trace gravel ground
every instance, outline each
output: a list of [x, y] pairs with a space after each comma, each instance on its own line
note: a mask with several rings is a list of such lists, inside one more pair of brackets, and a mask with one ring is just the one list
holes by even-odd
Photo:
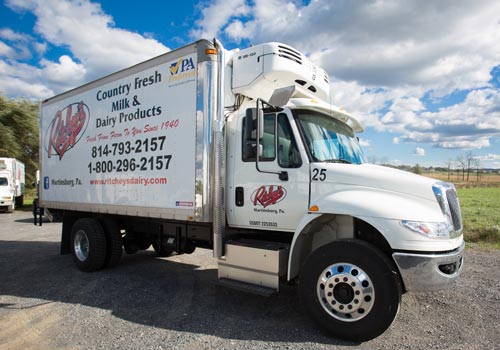
[[216, 265], [209, 250], [198, 249], [194, 254], [158, 259], [152, 250], [125, 256], [117, 267], [95, 273], [83, 273], [76, 269], [70, 255], [59, 256], [60, 223], [46, 223], [41, 227], [33, 227], [31, 213], [17, 211], [13, 214], [0, 213], [0, 349], [219, 349], [491, 349], [500, 348], [500, 251], [482, 249], [472, 246], [467, 247], [466, 264], [461, 278], [452, 290], [427, 294], [404, 294], [398, 317], [388, 331], [374, 340], [360, 344], [341, 341], [327, 336], [317, 329], [298, 306], [297, 290], [291, 286], [285, 286], [277, 297], [265, 298], [223, 288], [216, 285]]

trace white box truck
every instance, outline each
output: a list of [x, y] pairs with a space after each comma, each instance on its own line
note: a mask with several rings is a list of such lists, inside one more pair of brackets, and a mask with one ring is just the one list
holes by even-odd
[[449, 287], [461, 272], [464, 252], [461, 215], [455, 188], [450, 184], [400, 171], [367, 163], [355, 134], [364, 130], [355, 117], [329, 103], [329, 80], [327, 73], [295, 49], [280, 43], [267, 43], [240, 50], [225, 50], [218, 41], [201, 40], [41, 102], [40, 122], [41, 207], [63, 211], [61, 254], [71, 253], [78, 268], [85, 271], [94, 271], [117, 264], [123, 252], [132, 253], [151, 247], [161, 256], [193, 252], [196, 247], [212, 249], [218, 264], [218, 277], [221, 284], [265, 295], [277, 292], [281, 283], [297, 282], [299, 295], [306, 310], [319, 325], [336, 337], [363, 340], [376, 337], [389, 327], [398, 312], [402, 292], [431, 291]]
[[10, 213], [14, 212], [15, 206], [19, 207], [23, 205], [24, 201], [25, 181], [25, 167], [23, 163], [14, 158], [0, 158], [0, 207]]

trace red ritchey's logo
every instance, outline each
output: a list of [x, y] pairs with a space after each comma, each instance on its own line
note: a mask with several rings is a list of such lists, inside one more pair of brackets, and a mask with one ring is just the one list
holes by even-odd
[[45, 147], [49, 159], [55, 152], [61, 160], [67, 151], [74, 147], [81, 138], [89, 122], [90, 115], [88, 106], [82, 102], [77, 103], [73, 103], [56, 112], [55, 116], [48, 128], [45, 137]]
[[276, 204], [283, 200], [286, 196], [286, 190], [282, 186], [276, 185], [265, 185], [267, 186], [262, 186], [256, 190], [252, 194], [251, 199], [254, 205], [255, 206], [259, 205], [265, 208], [270, 205]]

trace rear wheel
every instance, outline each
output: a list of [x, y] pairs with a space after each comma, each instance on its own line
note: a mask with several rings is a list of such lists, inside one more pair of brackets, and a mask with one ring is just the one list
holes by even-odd
[[338, 338], [359, 341], [371, 340], [381, 334], [390, 326], [397, 314], [401, 298], [401, 285], [395, 265], [380, 251], [375, 247], [367, 242], [356, 240], [342, 240], [320, 247], [309, 256], [302, 268], [299, 281], [299, 291], [302, 302], [310, 316], [323, 328], [332, 335]]
[[116, 266], [119, 262], [121, 258], [123, 249], [122, 248], [123, 245], [121, 233], [119, 227], [115, 221], [111, 220], [104, 220], [103, 225], [105, 229], [106, 237], [106, 247], [107, 245], [106, 259], [104, 265], [106, 267], [111, 267]]
[[173, 250], [165, 247], [165, 245], [162, 245], [160, 241], [158, 239], [154, 239], [152, 244], [155, 251], [159, 257], [167, 257], [173, 254]]
[[99, 270], [104, 266], [106, 258], [106, 253], [107, 245], [105, 232], [101, 224], [96, 220], [92, 218], [80, 218], [74, 224], [71, 233], [71, 248], [74, 261], [80, 270], [88, 272]]

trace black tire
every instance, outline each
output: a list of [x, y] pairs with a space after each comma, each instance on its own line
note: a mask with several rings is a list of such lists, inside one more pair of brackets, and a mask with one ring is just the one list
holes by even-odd
[[74, 262], [80, 270], [87, 272], [95, 271], [101, 269], [104, 265], [106, 259], [107, 245], [105, 232], [101, 224], [96, 219], [90, 218], [81, 218], [76, 221], [72, 227], [71, 234], [71, 250]]
[[15, 206], [18, 207], [22, 207], [24, 204], [24, 195], [22, 195], [20, 196], [15, 198]]
[[163, 246], [159, 244], [161, 243], [156, 239], [154, 239], [152, 245], [155, 251], [159, 257], [170, 257], [168, 256], [172, 255], [173, 251], [172, 249], [167, 249]]
[[312, 252], [301, 269], [299, 281], [299, 293], [301, 301], [308, 313], [316, 323], [334, 337], [354, 341], [364, 341], [372, 339], [383, 333], [392, 323], [398, 312], [402, 293], [401, 282], [395, 266], [383, 253], [374, 246], [366, 242], [352, 239], [353, 240], [340, 240], [323, 246]]
[[121, 259], [123, 249], [122, 248], [123, 244], [120, 229], [118, 225], [115, 221], [111, 220], [104, 220], [102, 223], [105, 230], [106, 238], [106, 247], [107, 245], [106, 257], [104, 267], [110, 268], [117, 265]]
[[150, 239], [143, 239], [140, 241], [139, 248], [141, 250], [148, 250], [151, 245], [152, 244]]
[[16, 205], [15, 207], [15, 201], [12, 201], [11, 205], [10, 205], [6, 207], [7, 209], [7, 213], [13, 213], [15, 209]]

